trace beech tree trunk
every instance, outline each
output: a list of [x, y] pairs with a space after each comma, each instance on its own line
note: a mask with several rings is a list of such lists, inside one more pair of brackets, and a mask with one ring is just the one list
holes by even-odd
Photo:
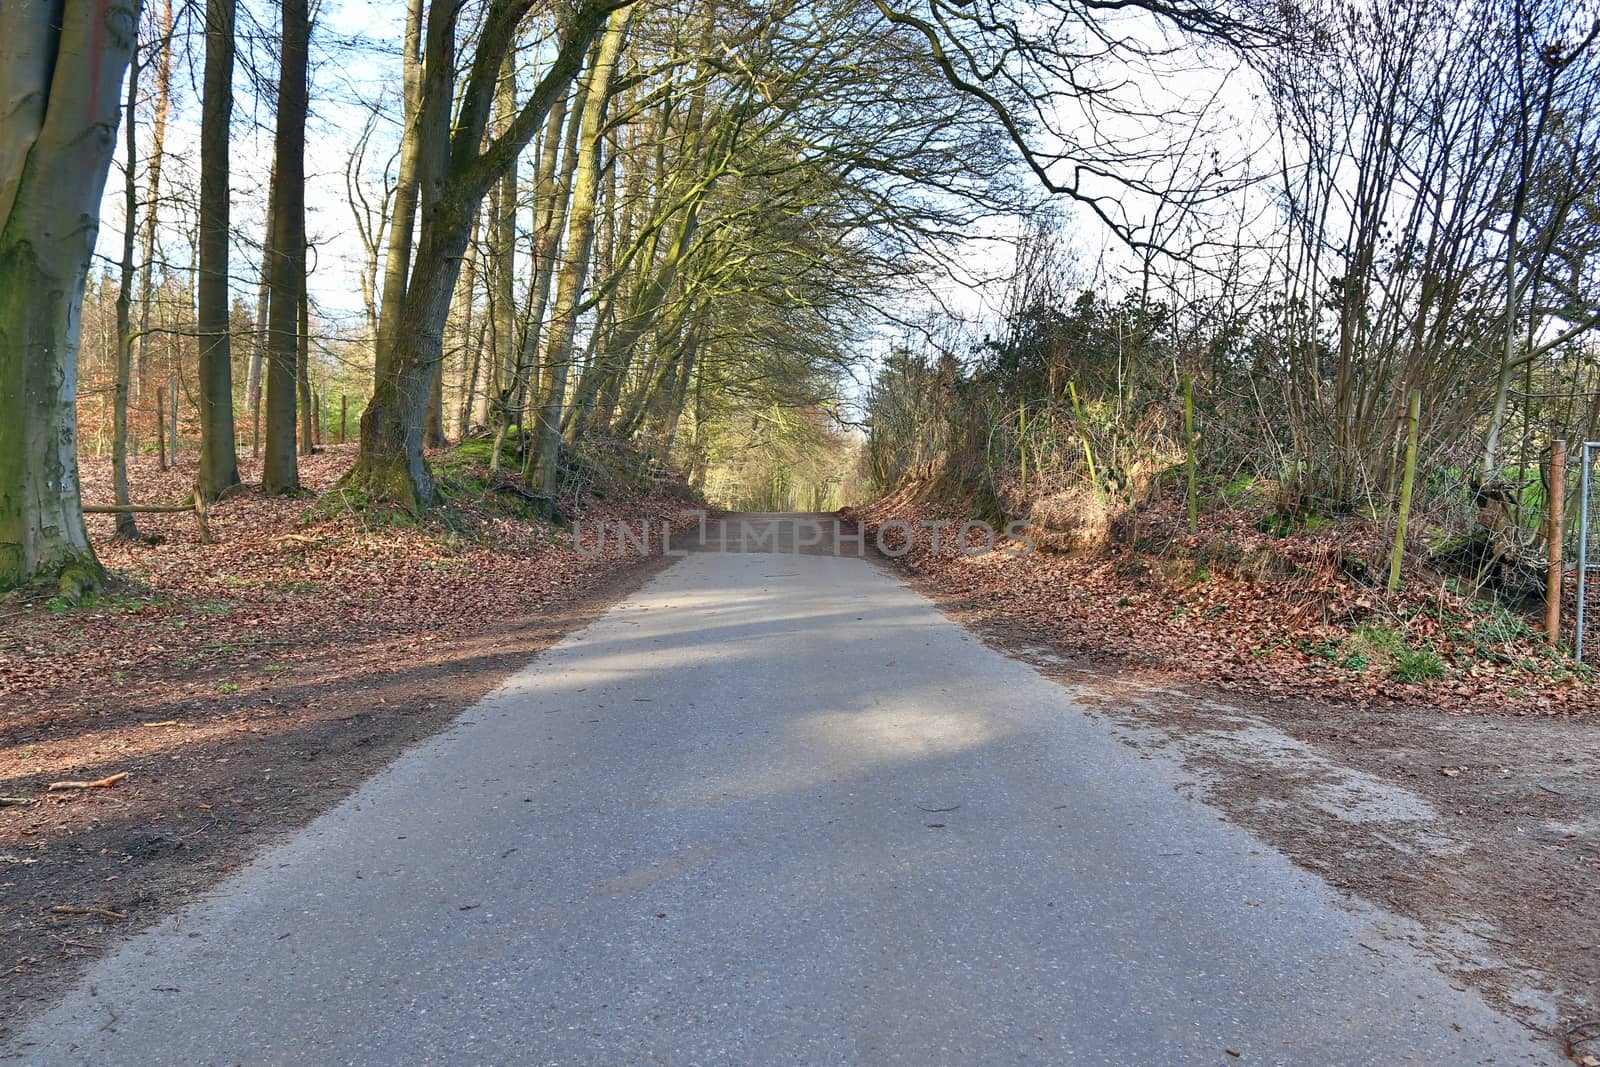
[[74, 600], [97, 588], [103, 579], [83, 522], [76, 456], [77, 429], [75, 411], [80, 313], [87, 272], [97, 233], [99, 206], [113, 152], [120, 111], [120, 88], [135, 42], [137, 4], [120, 0], [33, 2], [0, 4], [0, 419], [8, 444], [0, 450], [0, 590], [53, 581], [63, 596]]
[[263, 375], [268, 347], [268, 317], [271, 273], [273, 260], [272, 233], [276, 212], [276, 170], [274, 165], [269, 177], [269, 187], [267, 211], [264, 228], [253, 341], [247, 379], [245, 404], [252, 421], [252, 456], [259, 456], [261, 446], [260, 423], [260, 405]]
[[137, 394], [142, 396], [147, 383], [150, 328], [150, 313], [154, 288], [153, 275], [159, 217], [161, 180], [165, 155], [165, 134], [171, 103], [173, 18], [171, 0], [164, 0], [159, 37], [155, 43], [154, 66], [154, 100], [152, 116], [141, 256], [142, 265], [139, 301], [139, 330], [137, 336]]
[[297, 299], [296, 362], [296, 377], [299, 421], [298, 450], [300, 455], [312, 455], [315, 450], [315, 428], [314, 391], [311, 385], [309, 373], [310, 344], [309, 339], [309, 306], [308, 283], [302, 280]]
[[422, 0], [407, 0], [407, 14], [402, 62], [402, 108], [403, 126], [398, 175], [385, 259], [377, 336], [375, 365], [381, 369], [387, 359], [387, 349], [397, 329], [406, 291], [413, 242], [418, 194], [419, 115], [422, 89], [421, 31], [422, 23]]
[[549, 511], [553, 511], [560, 467], [559, 458], [567, 382], [571, 366], [579, 306], [592, 249], [603, 136], [601, 124], [628, 19], [626, 14], [612, 18], [589, 78], [588, 94], [581, 112], [583, 131], [569, 213], [565, 260], [560, 274], [546, 362], [550, 369], [550, 383], [541, 412], [533, 477]]
[[532, 93], [507, 130], [482, 148], [499, 71], [525, 7], [491, 4], [488, 21], [478, 39], [459, 109], [452, 108], [456, 6], [451, 0], [435, 0], [430, 9], [419, 132], [419, 195], [422, 225], [399, 320], [375, 375], [374, 394], [362, 416], [359, 457], [344, 483], [362, 488], [371, 498], [416, 510], [432, 505], [435, 486], [422, 453], [426, 418], [443, 349], [443, 334], [450, 303], [477, 209], [490, 189], [534, 135], [557, 98], [567, 91], [596, 35], [628, 0], [588, 0], [572, 14], [559, 48]]
[[229, 310], [229, 127], [231, 119], [235, 0], [207, 0], [204, 93], [202, 110], [198, 289], [200, 453], [196, 492], [211, 501], [239, 481], [235, 438]]
[[[536, 193], [540, 207], [533, 249], [529, 296], [518, 361], [526, 370], [516, 398], [519, 412], [539, 404], [545, 378], [539, 357], [545, 317], [566, 221], [577, 155], [586, 90], [580, 85], [568, 118], [568, 99], [564, 96], [550, 114], [545, 131], [546, 138], [536, 176]], [[531, 478], [535, 450], [529, 447], [524, 458], [524, 479]], [[557, 146], [563, 143], [559, 150], [560, 174], [557, 173]]]
[[304, 152], [307, 103], [307, 71], [309, 16], [307, 0], [284, 0], [282, 7], [283, 35], [275, 146], [272, 234], [273, 257], [269, 278], [268, 347], [263, 488], [267, 493], [286, 494], [300, 489], [296, 450], [296, 403], [299, 325], [299, 303], [305, 280]]
[[[116, 332], [116, 369], [114, 383], [112, 466], [113, 497], [115, 505], [126, 506], [131, 502], [128, 482], [129, 406], [131, 389], [133, 341], [131, 315], [137, 229], [137, 143], [136, 105], [141, 66], [136, 43], [127, 78], [124, 124], [125, 156], [123, 191], [124, 220], [118, 293], [115, 306]], [[119, 512], [115, 517], [115, 533], [118, 538], [133, 540], [140, 536], [133, 513]]]

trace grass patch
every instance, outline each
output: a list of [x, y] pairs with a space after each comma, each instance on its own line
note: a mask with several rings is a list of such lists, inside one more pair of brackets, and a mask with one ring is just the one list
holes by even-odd
[[1365, 622], [1340, 643], [1338, 662], [1349, 669], [1361, 672], [1374, 665], [1386, 668], [1389, 677], [1400, 682], [1418, 684], [1440, 679], [1446, 672], [1446, 663], [1431, 647], [1413, 648], [1399, 631], [1389, 625]]
[[1441, 658], [1430, 649], [1412, 650], [1408, 649], [1396, 657], [1390, 676], [1398, 681], [1409, 683], [1422, 683], [1438, 679], [1445, 674], [1445, 666]]

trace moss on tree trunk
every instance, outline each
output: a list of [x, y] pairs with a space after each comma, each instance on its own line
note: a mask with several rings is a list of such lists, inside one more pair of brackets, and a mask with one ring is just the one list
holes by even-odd
[[76, 455], [76, 394], [77, 309], [81, 301], [82, 279], [52, 277], [27, 241], [15, 240], [0, 236], [0, 426], [5, 426], [5, 446], [0, 448], [0, 590], [59, 582], [62, 594], [73, 600], [100, 587], [103, 573], [90, 546], [82, 515]]

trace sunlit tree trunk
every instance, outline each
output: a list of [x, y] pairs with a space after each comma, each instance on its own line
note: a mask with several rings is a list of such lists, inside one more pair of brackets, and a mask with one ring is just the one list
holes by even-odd
[[142, 266], [139, 300], [139, 329], [137, 337], [137, 357], [138, 391], [142, 395], [147, 383], [151, 304], [154, 291], [154, 264], [159, 217], [161, 181], [165, 156], [165, 134], [171, 106], [173, 19], [171, 0], [163, 0], [163, 8], [155, 45], [153, 99], [149, 160], [146, 183], [141, 261]]
[[63, 595], [73, 600], [98, 587], [102, 578], [83, 523], [76, 456], [76, 394], [80, 309], [98, 226], [98, 214], [119, 120], [121, 84], [134, 48], [138, 5], [114, 0], [67, 2], [0, 3], [0, 421], [8, 444], [0, 450], [0, 590], [54, 580]]
[[559, 456], [565, 397], [572, 360], [579, 307], [593, 243], [601, 154], [604, 142], [602, 124], [610, 86], [629, 20], [626, 14], [612, 18], [589, 78], [588, 94], [582, 109], [582, 132], [568, 220], [567, 238], [547, 350], [550, 379], [540, 419], [533, 477], [549, 508], [553, 508], [560, 468]]
[[269, 493], [294, 493], [300, 489], [296, 450], [296, 400], [299, 345], [299, 304], [305, 281], [304, 153], [307, 100], [307, 58], [310, 27], [307, 0], [285, 0], [282, 6], [283, 32], [275, 146], [274, 216], [272, 220], [272, 257], [268, 320], [269, 334], [266, 379], [266, 421], [263, 490]]
[[197, 491], [210, 500], [239, 482], [235, 438], [228, 286], [230, 195], [229, 128], [232, 111], [232, 77], [234, 61], [234, 0], [207, 0], [206, 45], [201, 141], [201, 197], [199, 227], [198, 325], [200, 337], [198, 377], [201, 439]]
[[309, 300], [308, 287], [303, 275], [296, 302], [296, 373], [297, 411], [299, 419], [298, 450], [299, 455], [312, 455], [315, 450], [315, 421], [314, 396], [309, 375], [310, 343]]
[[[129, 412], [134, 345], [131, 319], [137, 235], [137, 133], [136, 106], [140, 76], [140, 65], [136, 43], [127, 79], [124, 125], [124, 150], [123, 187], [124, 215], [118, 292], [115, 304], [116, 336], [116, 366], [114, 384], [112, 459], [112, 479], [114, 503], [123, 507], [131, 503], [128, 478]], [[136, 521], [132, 513], [119, 513], [115, 518], [116, 537], [132, 540], [140, 537]]]
[[[505, 437], [512, 423], [518, 421], [513, 410], [520, 370], [515, 341], [515, 250], [519, 169], [515, 157], [499, 180], [492, 240], [494, 259], [492, 275], [494, 287], [495, 378], [498, 390], [494, 407], [496, 433], [491, 455], [491, 470], [498, 470]], [[497, 88], [495, 106], [503, 130], [516, 115], [515, 49], [508, 54]]]
[[261, 444], [261, 395], [264, 369], [269, 345], [268, 324], [270, 281], [273, 260], [272, 233], [276, 211], [276, 163], [270, 172], [267, 211], [263, 230], [262, 249], [250, 362], [247, 375], [246, 396], [246, 411], [252, 423], [252, 456], [259, 455]]

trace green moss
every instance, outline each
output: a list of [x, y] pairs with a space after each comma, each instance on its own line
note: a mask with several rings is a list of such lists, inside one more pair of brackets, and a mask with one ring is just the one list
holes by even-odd
[[1233, 498], [1241, 496], [1249, 492], [1255, 487], [1256, 479], [1252, 474], [1242, 473], [1237, 475], [1223, 486], [1221, 490], [1222, 495], [1227, 498]]

